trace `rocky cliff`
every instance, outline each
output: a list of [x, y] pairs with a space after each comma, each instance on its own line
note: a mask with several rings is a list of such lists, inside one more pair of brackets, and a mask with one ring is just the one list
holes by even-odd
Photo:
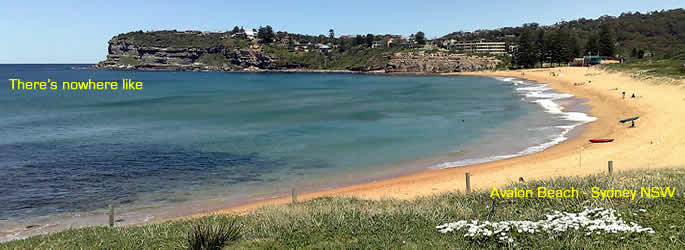
[[413, 72], [432, 73], [469, 72], [488, 70], [494, 70], [500, 61], [494, 57], [484, 56], [469, 56], [464, 54], [432, 53], [427, 53], [423, 51], [417, 51], [419, 52], [397, 53], [393, 55], [388, 63], [385, 67], [385, 72], [398, 72], [409, 73]]
[[259, 47], [239, 48], [226, 47], [222, 46], [205, 48], [199, 47], [165, 47], [141, 46], [128, 39], [121, 39], [116, 37], [109, 41], [108, 54], [106, 60], [100, 62], [94, 67], [104, 69], [125, 69], [148, 70], [193, 71], [226, 71], [249, 70], [270, 70], [296, 68], [300, 65], [291, 65], [280, 63], [278, 58], [262, 52]]
[[[220, 45], [214, 46], [188, 46], [180, 47], [144, 46], [130, 38], [118, 36], [109, 41], [108, 54], [106, 60], [98, 63], [94, 68], [109, 69], [153, 70], [186, 71], [275, 71], [292, 70], [299, 71], [316, 70], [305, 63], [293, 63], [291, 52], [266, 53], [261, 46], [254, 44], [240, 47]], [[469, 56], [461, 54], [431, 53], [421, 51], [383, 54], [386, 59], [379, 63], [362, 67], [350, 65], [343, 65], [331, 70], [337, 71], [344, 70], [355, 72], [376, 71], [384, 71], [390, 73], [441, 73], [493, 70], [500, 61], [492, 57]], [[333, 61], [334, 57], [330, 55], [325, 56], [299, 53], [298, 58], [311, 59]], [[311, 60], [301, 60], [306, 62]]]

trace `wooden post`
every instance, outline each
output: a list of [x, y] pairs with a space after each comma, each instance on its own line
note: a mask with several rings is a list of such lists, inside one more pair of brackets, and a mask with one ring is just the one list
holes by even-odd
[[298, 203], [297, 202], [297, 196], [296, 189], [294, 188], [292, 188], [292, 193], [291, 191], [292, 199], [292, 204]]
[[470, 179], [471, 175], [469, 172], [466, 172], [465, 176], [466, 180], [466, 192], [469, 193], [471, 192], [471, 183]]
[[110, 204], [109, 207], [109, 225], [110, 227], [114, 227], [114, 221], [115, 223], [114, 216], [114, 208], [112, 204]]
[[613, 161], [611, 160], [609, 161], [608, 162], [608, 173], [610, 176], [613, 175]]

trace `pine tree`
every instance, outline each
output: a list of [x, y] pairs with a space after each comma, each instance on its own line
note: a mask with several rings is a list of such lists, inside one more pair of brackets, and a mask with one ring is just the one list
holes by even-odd
[[601, 31], [599, 41], [599, 54], [602, 56], [610, 56], [612, 57], [616, 55], [615, 41], [616, 41], [615, 35], [612, 28], [608, 25], [604, 25], [601, 27]]
[[547, 42], [545, 39], [545, 32], [542, 28], [537, 34], [537, 38], [535, 42], [536, 51], [537, 53], [538, 59], [540, 63], [540, 67], [543, 67], [543, 64], [545, 60], [548, 55], [547, 46]]
[[585, 48], [585, 54], [588, 55], [598, 55], [599, 53], [599, 40], [597, 36], [596, 35], [592, 35], [587, 41]]
[[517, 60], [518, 64], [524, 67], [529, 68], [534, 67], [537, 58], [536, 54], [536, 50], [533, 43], [532, 38], [532, 33], [531, 29], [525, 29], [522, 33], [519, 38], [519, 47], [517, 55]]

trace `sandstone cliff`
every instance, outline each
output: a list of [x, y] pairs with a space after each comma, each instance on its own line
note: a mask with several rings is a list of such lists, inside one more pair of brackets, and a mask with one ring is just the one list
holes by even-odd
[[[296, 63], [289, 54], [265, 52], [260, 45], [255, 44], [241, 47], [219, 45], [215, 46], [194, 46], [176, 47], [144, 46], [132, 39], [125, 37], [117, 36], [109, 41], [108, 54], [106, 60], [98, 63], [94, 68], [107, 69], [156, 70], [183, 71], [295, 71], [322, 70], [310, 67], [305, 63]], [[331, 71], [338, 72], [344, 70], [352, 72], [383, 71], [390, 73], [441, 73], [489, 70], [495, 69], [499, 61], [493, 57], [468, 56], [463, 54], [431, 53], [421, 51], [383, 54], [386, 59], [362, 67], [350, 65], [339, 65]], [[321, 54], [309, 56], [300, 52], [299, 57], [321, 58]], [[334, 60], [332, 57], [316, 60]]]
[[138, 46], [134, 41], [126, 39], [120, 39], [116, 37], [109, 41], [108, 54], [106, 60], [98, 63], [95, 67], [105, 69], [125, 69], [148, 70], [193, 71], [225, 71], [248, 70], [267, 70], [274, 69], [295, 68], [300, 65], [290, 65], [279, 62], [278, 58], [263, 53], [258, 47], [240, 48], [225, 47], [223, 46], [206, 48], [198, 47], [182, 47], [184, 48], [168, 47]]
[[385, 72], [404, 72], [409, 73], [413, 72], [432, 73], [469, 72], [487, 70], [494, 70], [500, 61], [493, 57], [481, 56], [468, 56], [464, 54], [431, 53], [427, 53], [422, 51], [417, 52], [401, 53], [397, 53], [393, 55], [388, 63], [385, 67]]

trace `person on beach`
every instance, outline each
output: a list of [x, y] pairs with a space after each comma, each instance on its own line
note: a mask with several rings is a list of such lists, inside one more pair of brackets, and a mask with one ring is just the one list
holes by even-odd
[[625, 99], [625, 91], [623, 91], [622, 94], [622, 99]]
[[631, 97], [632, 98], [636, 98], [635, 93], [633, 93]]

